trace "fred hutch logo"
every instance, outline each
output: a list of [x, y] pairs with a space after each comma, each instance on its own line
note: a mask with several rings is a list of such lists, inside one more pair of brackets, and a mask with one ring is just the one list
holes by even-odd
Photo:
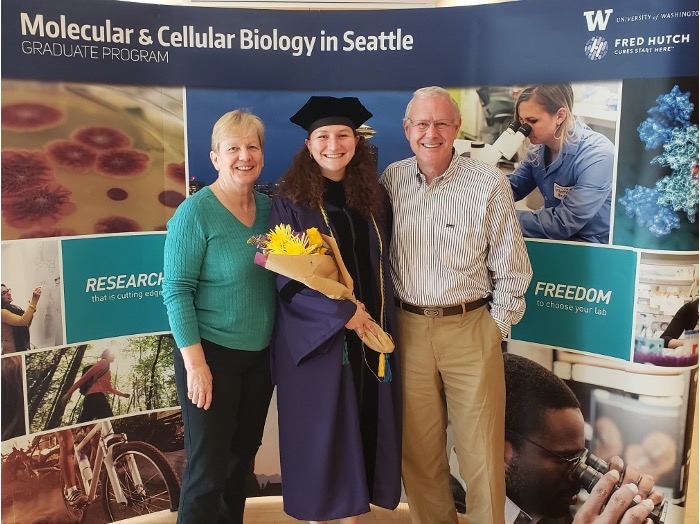
[[[600, 10], [583, 12], [589, 32], [606, 30], [610, 17], [613, 12], [613, 9]], [[607, 40], [601, 36], [597, 35], [590, 38], [586, 43], [584, 47], [584, 51], [587, 57], [591, 60], [600, 60], [606, 56], [609, 46]]]

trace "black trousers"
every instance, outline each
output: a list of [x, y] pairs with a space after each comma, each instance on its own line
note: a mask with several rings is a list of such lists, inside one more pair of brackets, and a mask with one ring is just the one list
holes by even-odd
[[179, 398], [184, 422], [184, 439], [187, 462], [183, 476], [177, 523], [182, 524], [242, 524], [245, 502], [245, 481], [261, 443], [266, 418], [273, 390], [270, 375], [269, 348], [259, 351], [244, 351], [227, 348], [202, 340], [205, 356], [213, 376], [213, 399], [209, 410], [197, 408], [187, 397], [187, 382], [183, 359], [179, 350], [175, 350], [174, 364]]
[[104, 393], [92, 393], [85, 396], [81, 413], [77, 421], [79, 423], [98, 419], [102, 419], [112, 417], [113, 413], [106, 396]]

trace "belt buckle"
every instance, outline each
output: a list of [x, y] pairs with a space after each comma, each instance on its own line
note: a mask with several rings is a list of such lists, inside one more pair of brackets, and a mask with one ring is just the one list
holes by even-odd
[[427, 317], [442, 317], [443, 313], [442, 308], [423, 308], [423, 314]]

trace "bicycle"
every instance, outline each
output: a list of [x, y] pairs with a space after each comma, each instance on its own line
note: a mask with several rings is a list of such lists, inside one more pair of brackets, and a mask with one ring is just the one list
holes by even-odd
[[[151, 444], [139, 441], [128, 442], [126, 435], [115, 433], [110, 420], [96, 422], [79, 443], [74, 445], [74, 453], [76, 469], [76, 477], [83, 492], [88, 498], [87, 504], [79, 508], [70, 504], [66, 498], [66, 490], [62, 477], [61, 488], [65, 505], [71, 518], [76, 522], [83, 522], [89, 506], [101, 497], [104, 514], [110, 522], [165, 510], [176, 511], [179, 503], [180, 491], [180, 479], [163, 454]], [[87, 458], [86, 446], [98, 435], [97, 446], [92, 462]]]

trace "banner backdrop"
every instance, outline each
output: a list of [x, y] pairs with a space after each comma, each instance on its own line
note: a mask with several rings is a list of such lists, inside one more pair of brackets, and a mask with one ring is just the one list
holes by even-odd
[[[629, 360], [632, 329], [630, 320], [633, 316], [636, 279], [635, 271], [637, 254], [631, 250], [615, 249], [602, 249], [598, 246], [560, 243], [554, 244], [535, 241], [529, 241], [527, 247], [533, 269], [533, 279], [526, 295], [527, 315], [511, 330], [513, 339], [579, 350], [594, 354]], [[610, 268], [606, 271], [595, 271], [590, 268]]]
[[[2, 522], [105, 522], [176, 507], [184, 458], [181, 420], [172, 369], [173, 344], [162, 299], [163, 244], [167, 222], [184, 198], [216, 179], [209, 158], [211, 126], [222, 113], [238, 107], [250, 108], [266, 122], [265, 167], [258, 189], [269, 193], [306, 137], [288, 119], [310, 95], [358, 96], [373, 113], [367, 137], [376, 154], [379, 173], [392, 162], [412, 155], [400, 123], [413, 90], [428, 85], [446, 86], [460, 106], [462, 123], [455, 149], [469, 151], [473, 140], [492, 144], [512, 120], [516, 96], [529, 83], [571, 82], [575, 97], [574, 113], [613, 144], [614, 157], [601, 182], [609, 194], [601, 237], [587, 241], [522, 227], [534, 271], [523, 322], [514, 326], [507, 350], [537, 362], [561, 378], [579, 399], [586, 424], [586, 446], [604, 461], [617, 454], [655, 475], [671, 505], [666, 524], [682, 524], [697, 383], [697, 325], [668, 336], [672, 320], [698, 296], [698, 6], [689, 0], [587, 0], [575, 3], [535, 0], [455, 8], [363, 11], [289, 11], [150, 5], [109, 0], [3, 1], [2, 62], [2, 358]], [[76, 464], [94, 435], [109, 444], [112, 433], [126, 435], [130, 443], [115, 465], [91, 463], [92, 471], [104, 467], [100, 483], [77, 473], [92, 502], [81, 512], [71, 508], [62, 495], [61, 449], [74, 449]], [[110, 357], [112, 388], [129, 395], [110, 398], [112, 415], [93, 426], [79, 423], [84, 397], [71, 388], [88, 366]], [[273, 397], [264, 440], [247, 488], [250, 495], [280, 495], [276, 409]], [[151, 506], [143, 496], [125, 507], [116, 501], [113, 474], [138, 455], [137, 468], [154, 473], [152, 491], [169, 495]], [[26, 346], [12, 326], [40, 287]], [[516, 198], [516, 209], [523, 217], [541, 209], [548, 195], [537, 190]], [[497, 166], [509, 176], [528, 155], [524, 148], [512, 159], [501, 159]], [[554, 187], [554, 197], [564, 199], [571, 188]], [[37, 504], [36, 492], [49, 494]]]
[[[62, 254], [64, 269], [66, 320], [66, 342], [71, 343], [136, 334], [168, 331], [169, 327], [162, 303], [161, 286], [163, 278], [162, 267], [162, 255], [165, 236], [161, 234], [153, 234], [66, 240], [62, 242]], [[91, 260], [89, 265], [83, 264], [84, 260]], [[84, 322], [87, 317], [92, 322]]]
[[[381, 11], [311, 11], [233, 10], [187, 7], [186, 17], [181, 7], [124, 3], [117, 9], [108, 1], [31, 2], [11, 1], [3, 8], [4, 25], [2, 39], [3, 75], [10, 77], [122, 84], [128, 77], [144, 84], [208, 87], [311, 89], [411, 89], [423, 85], [503, 85], [518, 83], [647, 77], [690, 76], [697, 75], [697, 6], [686, 0], [634, 2], [589, 1], [584, 4], [563, 4], [554, 0], [540, 0], [458, 8]], [[544, 59], [536, 50], [557, 49]], [[222, 64], [235, 64], [234, 68], [222, 71]]]

